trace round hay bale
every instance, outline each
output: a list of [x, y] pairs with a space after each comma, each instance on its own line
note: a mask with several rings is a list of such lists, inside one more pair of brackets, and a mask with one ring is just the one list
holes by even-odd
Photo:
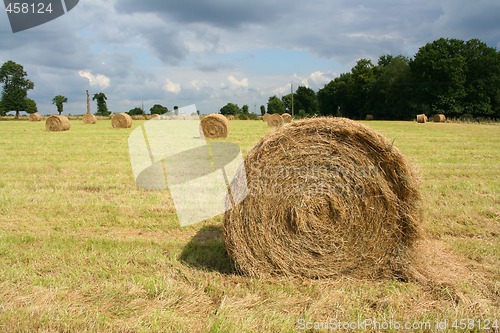
[[[225, 214], [223, 224], [223, 234], [227, 251], [239, 272], [254, 277], [263, 277], [279, 275], [312, 278], [323, 278], [345, 276], [360, 278], [396, 278], [405, 279], [411, 276], [408, 266], [412, 258], [414, 242], [419, 238], [420, 206], [420, 197], [416, 172], [401, 153], [389, 141], [373, 130], [359, 123], [343, 118], [314, 118], [292, 123], [267, 135], [248, 154], [230, 187], [231, 195], [227, 202], [229, 209]], [[229, 205], [236, 198], [245, 197], [238, 205]]]
[[365, 120], [369, 121], [374, 120], [374, 116], [370, 114], [368, 115], [366, 115]]
[[40, 122], [42, 120], [42, 116], [37, 113], [33, 113], [29, 115], [29, 121], [34, 122]]
[[288, 123], [292, 122], [293, 119], [291, 115], [287, 113], [284, 113], [280, 116], [282, 116], [284, 123]]
[[82, 118], [82, 122], [85, 124], [95, 124], [97, 121], [97, 117], [94, 115], [89, 113], [85, 113]]
[[207, 139], [226, 138], [228, 134], [229, 123], [227, 118], [221, 114], [210, 114], [202, 119], [200, 123], [200, 133], [203, 137]]
[[279, 114], [271, 114], [267, 119], [267, 123], [269, 127], [280, 127], [282, 124], [283, 126], [284, 121], [281, 115]]
[[45, 126], [47, 131], [66, 131], [70, 129], [70, 123], [69, 119], [65, 116], [59, 115], [54, 115], [47, 118]]
[[117, 113], [119, 114], [114, 114], [111, 119], [113, 128], [130, 128], [132, 125], [132, 119], [128, 114], [124, 113]]
[[269, 113], [265, 113], [262, 117], [262, 120], [267, 123], [269, 118], [271, 115]]
[[433, 122], [438, 123], [442, 123], [446, 122], [446, 118], [444, 114], [438, 114], [433, 117]]
[[150, 118], [150, 120], [161, 120], [161, 118], [159, 114], [152, 114]]
[[421, 114], [417, 115], [417, 123], [426, 123], [427, 121], [428, 120], [426, 115], [424, 114]]

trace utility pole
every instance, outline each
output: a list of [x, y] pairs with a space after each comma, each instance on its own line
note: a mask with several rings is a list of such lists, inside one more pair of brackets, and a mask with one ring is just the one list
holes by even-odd
[[294, 116], [294, 98], [293, 87], [293, 83], [291, 83], [291, 104], [293, 105], [291, 105], [292, 119]]

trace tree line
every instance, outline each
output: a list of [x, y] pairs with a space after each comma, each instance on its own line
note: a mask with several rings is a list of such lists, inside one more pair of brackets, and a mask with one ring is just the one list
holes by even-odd
[[[452, 118], [483, 118], [500, 119], [500, 52], [477, 39], [466, 41], [442, 38], [422, 46], [412, 59], [402, 56], [382, 55], [374, 65], [370, 59], [359, 59], [350, 72], [341, 74], [316, 92], [309, 88], [300, 86], [293, 95], [293, 109], [297, 117], [305, 117], [317, 115], [340, 116], [356, 119], [364, 119], [369, 115], [382, 120], [406, 120], [413, 119], [415, 115], [424, 113], [428, 116], [441, 113]], [[292, 93], [280, 98], [276, 96], [269, 97], [267, 105], [267, 113], [290, 113], [292, 109]], [[230, 103], [220, 109], [220, 113], [228, 115], [242, 115], [245, 111], [234, 104]], [[266, 108], [263, 104], [260, 108], [262, 114], [266, 113]]]
[[[400, 55], [394, 56], [389, 54], [381, 56], [375, 65], [368, 59], [359, 59], [350, 72], [341, 74], [316, 92], [308, 87], [299, 86], [295, 92], [279, 98], [275, 95], [268, 98], [267, 106], [260, 106], [260, 113], [291, 113], [292, 109], [297, 117], [320, 115], [340, 116], [356, 119], [364, 119], [369, 115], [382, 120], [404, 120], [413, 119], [415, 115], [424, 113], [428, 116], [440, 113], [452, 118], [485, 118], [500, 119], [500, 52], [477, 39], [466, 41], [442, 38], [422, 46], [412, 59]], [[0, 83], [3, 87], [0, 103], [0, 116], [9, 111], [25, 111], [29, 113], [37, 112], [37, 106], [35, 101], [27, 97], [28, 91], [34, 89], [34, 83], [27, 78], [27, 74], [22, 66], [12, 61], [8, 61], [0, 67]], [[245, 119], [256, 118], [255, 114], [250, 112], [247, 104], [240, 108], [237, 104], [228, 103], [218, 111], [225, 115], [233, 115]], [[101, 92], [94, 95], [93, 100], [97, 101], [97, 115], [109, 115], [105, 94]], [[52, 99], [59, 113], [63, 113], [63, 104], [68, 102], [66, 97], [59, 95]], [[156, 103], [150, 110], [151, 113], [166, 114], [170, 113], [169, 109]], [[136, 107], [127, 113], [132, 114], [144, 114], [144, 109]]]

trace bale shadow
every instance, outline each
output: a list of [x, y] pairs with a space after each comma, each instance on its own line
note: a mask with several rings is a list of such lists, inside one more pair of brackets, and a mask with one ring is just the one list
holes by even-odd
[[184, 248], [179, 256], [179, 260], [184, 264], [191, 267], [208, 271], [214, 271], [228, 275], [236, 274], [236, 272], [233, 264], [227, 253], [222, 235], [222, 227], [211, 225], [201, 228], [196, 234], [188, 243]]

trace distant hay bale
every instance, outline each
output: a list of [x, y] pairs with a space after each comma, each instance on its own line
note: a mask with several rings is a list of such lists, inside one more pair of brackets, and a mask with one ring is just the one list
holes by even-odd
[[68, 131], [70, 128], [70, 123], [69, 119], [65, 116], [59, 115], [54, 115], [47, 118], [45, 126], [47, 131], [53, 131], [51, 132], [60, 131]]
[[279, 114], [271, 114], [267, 119], [267, 123], [269, 127], [280, 127], [282, 124], [283, 126], [284, 121], [281, 115]]
[[220, 114], [211, 114], [206, 116], [201, 120], [200, 125], [200, 134], [202, 134], [204, 138], [208, 139], [225, 138], [227, 137], [228, 133], [229, 124], [228, 120], [224, 115]]
[[33, 113], [29, 115], [29, 121], [34, 122], [40, 122], [42, 120], [42, 116], [37, 113]]
[[374, 120], [374, 116], [370, 114], [368, 115], [366, 115], [365, 120], [369, 121]]
[[120, 113], [116, 114], [113, 114], [113, 115], [111, 119], [113, 128], [130, 128], [132, 125], [132, 119], [128, 114], [124, 113]]
[[89, 113], [85, 113], [82, 118], [82, 122], [85, 124], [95, 124], [97, 121], [97, 117], [94, 115]]
[[[223, 234], [227, 251], [239, 272], [252, 277], [264, 277], [280, 275], [313, 278], [348, 276], [359, 278], [387, 278], [406, 279], [412, 277], [410, 269], [414, 243], [419, 239], [420, 209], [420, 197], [416, 172], [406, 159], [392, 143], [373, 130], [359, 123], [343, 118], [314, 118], [296, 122], [282, 127], [266, 136], [249, 152], [244, 161], [244, 168], [240, 169], [230, 186], [231, 194], [227, 201], [230, 208], [225, 214], [223, 222]], [[241, 198], [242, 193], [246, 194], [242, 202], [234, 206], [229, 204], [236, 197]]]
[[237, 118], [233, 115], [228, 115], [227, 118], [229, 120], [234, 120]]
[[262, 117], [262, 120], [267, 123], [269, 118], [271, 115], [269, 113], [265, 113]]
[[444, 114], [436, 114], [433, 118], [433, 122], [438, 123], [442, 123], [446, 122], [446, 118]]
[[428, 119], [426, 115], [424, 114], [420, 114], [418, 115], [417, 116], [417, 123], [426, 123]]
[[292, 122], [293, 119], [291, 115], [287, 113], [284, 113], [280, 116], [282, 116], [284, 123], [288, 123]]
[[159, 114], [152, 114], [150, 118], [150, 120], [161, 120], [161, 118]]

